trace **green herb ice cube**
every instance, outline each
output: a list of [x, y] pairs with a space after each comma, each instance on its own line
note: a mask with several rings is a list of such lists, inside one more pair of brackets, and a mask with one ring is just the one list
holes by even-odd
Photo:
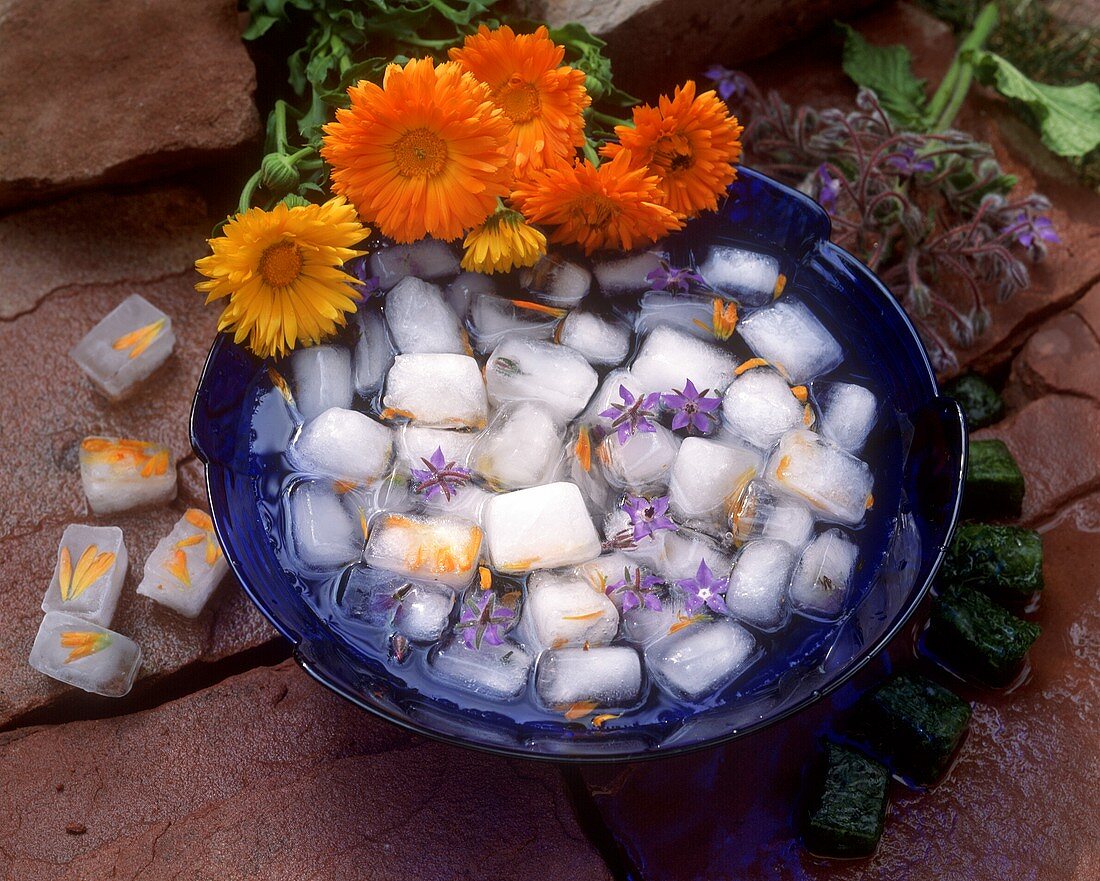
[[956, 400], [964, 411], [970, 430], [977, 430], [999, 421], [1004, 415], [1005, 407], [1002, 398], [992, 386], [983, 378], [975, 374], [966, 374], [955, 379], [944, 388], [945, 393]]
[[824, 771], [810, 797], [804, 824], [804, 838], [806, 845], [813, 853], [830, 857], [848, 857], [867, 856], [873, 853], [882, 834], [887, 802], [888, 771], [884, 766], [849, 748], [831, 743], [827, 745]]
[[981, 519], [985, 518], [996, 519], [1016, 518], [1020, 515], [1025, 491], [1023, 475], [1011, 453], [1001, 440], [987, 440], [971, 441], [969, 445], [969, 459], [964, 490], [963, 513], [967, 518]]
[[963, 524], [958, 529], [945, 558], [941, 572], [941, 580], [947, 584], [981, 589], [992, 598], [1003, 602], [1024, 603], [1043, 588], [1043, 555], [1041, 539], [1036, 531], [1018, 527], [983, 524]]

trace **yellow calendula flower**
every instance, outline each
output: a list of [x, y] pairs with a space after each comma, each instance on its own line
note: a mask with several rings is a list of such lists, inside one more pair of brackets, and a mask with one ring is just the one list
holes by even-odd
[[461, 263], [463, 270], [485, 273], [508, 272], [515, 268], [533, 266], [546, 252], [547, 244], [545, 234], [526, 223], [520, 212], [505, 208], [500, 208], [468, 234], [464, 242], [465, 252]]
[[342, 270], [343, 263], [364, 253], [353, 248], [371, 233], [359, 221], [354, 207], [340, 196], [323, 204], [289, 207], [281, 202], [269, 212], [255, 207], [229, 220], [220, 237], [210, 240], [212, 254], [197, 261], [196, 267], [207, 279], [195, 287], [207, 295], [207, 303], [227, 298], [228, 302], [219, 321], [219, 331], [234, 331], [235, 343], [248, 342], [248, 347], [259, 357], [279, 356], [301, 344], [315, 344], [344, 324], [347, 313], [355, 311], [359, 297], [356, 279]]

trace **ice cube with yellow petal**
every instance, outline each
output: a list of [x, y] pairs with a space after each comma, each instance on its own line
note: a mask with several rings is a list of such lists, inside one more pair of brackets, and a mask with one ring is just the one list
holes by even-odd
[[43, 612], [59, 611], [68, 613], [104, 627], [110, 627], [128, 568], [128, 557], [121, 528], [110, 526], [91, 526], [80, 524], [69, 524], [64, 530], [59, 547], [57, 560], [51, 581], [41, 605]]
[[855, 525], [862, 521], [866, 510], [873, 505], [873, 477], [867, 464], [811, 431], [799, 429], [785, 434], [769, 458], [765, 474], [768, 483], [776, 490], [805, 501], [820, 518], [848, 525]]
[[175, 498], [177, 486], [176, 464], [167, 447], [158, 443], [124, 438], [92, 436], [84, 439], [78, 452], [82, 485], [90, 506], [96, 514], [106, 514], [170, 502]]
[[130, 691], [141, 664], [142, 653], [138, 645], [124, 635], [65, 612], [49, 611], [43, 618], [29, 656], [29, 665], [36, 670], [57, 680], [89, 692], [110, 697], [122, 697]]
[[482, 543], [482, 530], [477, 524], [464, 518], [441, 514], [416, 515], [410, 514], [382, 513], [373, 520], [363, 558], [369, 565], [419, 580], [437, 582], [455, 588], [462, 588], [469, 584], [476, 574]]
[[540, 648], [559, 648], [567, 646], [604, 646], [613, 639], [618, 629], [620, 615], [615, 605], [603, 590], [598, 589], [579, 573], [534, 572], [529, 578], [520, 631], [531, 644]]
[[192, 508], [187, 510], [168, 535], [160, 541], [146, 560], [143, 578], [137, 590], [138, 594], [148, 597], [188, 618], [197, 617], [229, 569], [214, 532], [214, 527], [209, 515], [198, 509]]
[[[805, 388], [793, 389], [778, 371], [765, 366], [759, 366], [745, 372], [734, 380], [724, 393], [722, 407], [723, 433], [730, 433], [759, 449], [769, 450], [786, 431], [812, 423], [812, 413], [805, 402]], [[801, 401], [797, 394], [803, 394]]]
[[670, 508], [679, 521], [707, 529], [719, 528], [724, 531], [729, 514], [752, 479], [758, 475], [763, 467], [763, 461], [759, 453], [747, 447], [699, 437], [684, 438], [672, 467], [670, 483]]
[[139, 295], [133, 294], [107, 315], [71, 349], [70, 354], [99, 392], [112, 401], [123, 400], [166, 361], [174, 348], [175, 340], [171, 318]]
[[730, 513], [729, 524], [734, 542], [740, 544], [756, 538], [775, 539], [787, 542], [797, 553], [808, 544], [813, 536], [815, 516], [809, 506], [801, 500], [772, 490], [764, 480], [757, 479], [751, 482]]
[[488, 555], [497, 571], [517, 573], [535, 569], [545, 569], [584, 563], [597, 557], [601, 550], [601, 543], [577, 485], [565, 482], [557, 482], [495, 495], [485, 507], [483, 515]]

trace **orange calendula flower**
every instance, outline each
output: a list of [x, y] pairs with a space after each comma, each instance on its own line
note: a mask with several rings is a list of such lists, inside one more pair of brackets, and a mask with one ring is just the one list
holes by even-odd
[[705, 210], [716, 210], [718, 198], [736, 177], [735, 165], [741, 154], [740, 134], [743, 128], [713, 90], [697, 95], [695, 83], [691, 80], [676, 88], [672, 97], [661, 96], [656, 107], [646, 105], [634, 107], [633, 126], [616, 126], [619, 143], [604, 145], [602, 155], [611, 158], [629, 152], [633, 167], [646, 167], [658, 177], [664, 204], [679, 215], [689, 218]]
[[118, 351], [129, 349], [128, 359], [132, 360], [141, 355], [158, 337], [166, 324], [166, 319], [162, 318], [155, 321], [120, 337], [113, 342], [112, 348]]
[[109, 633], [94, 631], [63, 631], [60, 635], [60, 645], [64, 648], [69, 648], [70, 652], [64, 662], [67, 664], [103, 650], [111, 644], [112, 638]]
[[78, 597], [109, 571], [114, 564], [117, 555], [111, 552], [99, 552], [97, 545], [90, 545], [82, 553], [74, 568], [71, 555], [68, 547], [61, 547], [58, 576], [61, 597], [63, 601], [68, 602]]
[[195, 262], [197, 270], [209, 279], [196, 285], [196, 289], [207, 295], [207, 304], [225, 298], [228, 302], [219, 320], [218, 331], [233, 331], [235, 343], [248, 342], [248, 347], [260, 358], [283, 354], [297, 345], [317, 343], [346, 322], [346, 314], [355, 310], [360, 296], [354, 286], [359, 282], [341, 269], [343, 263], [363, 253], [352, 249], [371, 233], [359, 223], [354, 207], [339, 197], [322, 204], [291, 207], [279, 202], [270, 212], [255, 207], [230, 219], [220, 237], [208, 241], [213, 254]]
[[430, 57], [388, 66], [381, 87], [364, 80], [349, 89], [350, 107], [337, 110], [336, 121], [326, 125], [322, 155], [332, 167], [332, 189], [352, 201], [365, 221], [376, 224], [382, 232], [400, 242], [411, 242], [428, 235], [449, 241], [458, 238], [466, 230], [478, 225], [495, 210], [498, 197], [506, 195], [511, 173], [507, 147], [509, 122], [491, 102], [489, 89], [452, 61], [436, 66]]
[[465, 271], [488, 273], [508, 272], [515, 268], [533, 266], [546, 252], [546, 237], [541, 231], [527, 224], [520, 212], [505, 208], [501, 208], [468, 234], [464, 242], [465, 251], [461, 264]]
[[632, 168], [630, 153], [623, 151], [613, 159], [596, 166], [586, 160], [567, 166], [546, 169], [519, 183], [511, 198], [530, 223], [556, 226], [550, 240], [558, 243], [577, 244], [588, 254], [600, 249], [630, 250], [639, 245], [650, 243], [683, 226], [682, 220], [661, 204], [657, 178], [642, 168]]
[[508, 25], [492, 30], [481, 24], [478, 34], [467, 36], [463, 47], [450, 49], [450, 58], [489, 87], [492, 100], [511, 124], [508, 150], [518, 176], [569, 160], [585, 142], [583, 111], [592, 103], [584, 85], [586, 77], [583, 71], [563, 64], [564, 48], [550, 39], [548, 29], [542, 25], [532, 34], [516, 34]]

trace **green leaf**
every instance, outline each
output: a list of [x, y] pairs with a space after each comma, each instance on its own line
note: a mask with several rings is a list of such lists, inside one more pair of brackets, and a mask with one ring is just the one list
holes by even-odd
[[1066, 157], [1080, 158], [1100, 145], [1100, 88], [1094, 81], [1071, 86], [1053, 86], [1031, 80], [1003, 57], [989, 52], [980, 52], [971, 55], [976, 74], [983, 83], [993, 86], [1006, 97], [1022, 102], [1032, 111], [1038, 123], [1042, 141], [1055, 154]]
[[904, 45], [877, 46], [870, 44], [850, 26], [838, 22], [845, 35], [842, 63], [844, 71], [854, 82], [875, 92], [880, 103], [894, 121], [904, 128], [917, 131], [926, 131], [929, 122], [925, 112], [927, 103], [923, 81], [912, 73], [910, 52]]

